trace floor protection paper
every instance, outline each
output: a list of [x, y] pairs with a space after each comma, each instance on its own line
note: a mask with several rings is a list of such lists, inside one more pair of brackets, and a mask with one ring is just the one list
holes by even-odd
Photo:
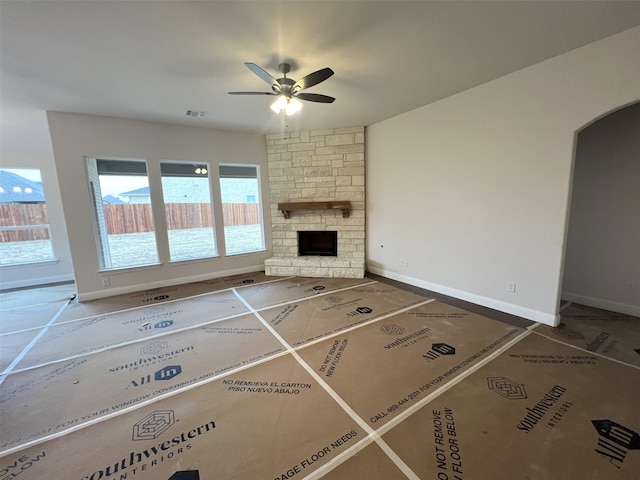
[[211, 382], [110, 419], [6, 456], [0, 460], [0, 473], [5, 479], [18, 472], [20, 480], [45, 479], [70, 479], [101, 480], [117, 478], [144, 480], [278, 479], [283, 480], [302, 478], [333, 459], [366, 436], [364, 432], [289, 354], [222, 379]]
[[75, 294], [76, 290], [74, 284], [67, 284], [57, 286], [37, 288], [33, 289], [18, 290], [0, 294], [0, 312], [10, 309], [21, 307], [30, 307], [38, 304], [52, 302], [62, 302], [69, 301]]
[[267, 276], [262, 272], [253, 272], [251, 273], [220, 278], [199, 282], [158, 288], [82, 302], [73, 301], [61, 315], [59, 321], [64, 321], [94, 316], [116, 311], [144, 306], [161, 304], [166, 302], [241, 286], [271, 281], [278, 281], [280, 277]]
[[61, 432], [67, 429], [151, 400], [159, 396], [248, 365], [284, 351], [282, 345], [254, 315], [245, 316], [223, 321], [145, 342], [131, 344], [111, 349], [98, 355], [88, 355], [62, 362], [9, 375], [5, 380], [0, 393], [0, 410], [3, 416], [0, 452], [32, 440]]
[[299, 350], [299, 354], [371, 427], [378, 428], [428, 395], [435, 390], [523, 332], [520, 328], [514, 327], [437, 302], [432, 302]]
[[246, 286], [237, 289], [238, 293], [257, 310], [277, 305], [302, 299], [321, 294], [366, 283], [372, 281], [368, 279], [328, 278], [310, 278], [292, 277], [276, 282]]
[[[230, 290], [139, 308], [51, 325], [37, 342], [17, 365], [18, 369], [29, 368], [101, 350], [130, 342], [137, 342], [225, 318], [247, 313], [248, 309]], [[3, 343], [14, 344], [19, 334], [10, 334], [2, 337]]]
[[0, 312], [0, 334], [5, 334], [35, 328], [41, 328], [47, 325], [58, 313], [64, 307], [68, 304], [68, 300], [63, 300], [59, 301], [54, 301], [46, 303], [34, 305], [28, 308], [14, 308]]
[[321, 477], [324, 480], [354, 480], [358, 479], [375, 480], [407, 480], [406, 476], [391, 460], [381, 449], [377, 444], [371, 444], [351, 457], [349, 459]]
[[436, 398], [383, 436], [389, 445], [421, 479], [487, 479], [492, 478], [542, 480], [554, 479], [615, 480], [637, 479], [640, 471], [640, 412], [638, 400], [640, 396], [640, 370], [550, 340], [531, 333], [505, 352]]
[[640, 318], [602, 310], [577, 304], [572, 304], [561, 312], [561, 324], [557, 327], [539, 325], [535, 328], [535, 332], [554, 339], [577, 346], [588, 351], [607, 356], [633, 365], [640, 366]]
[[298, 346], [359, 325], [377, 318], [388, 315], [427, 301], [424, 297], [381, 283], [377, 282], [315, 297], [260, 311], [260, 315], [292, 346]]

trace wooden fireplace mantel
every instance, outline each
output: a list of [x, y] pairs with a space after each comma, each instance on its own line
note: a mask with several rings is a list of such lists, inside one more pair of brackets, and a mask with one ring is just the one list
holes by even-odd
[[342, 214], [343, 218], [348, 218], [350, 214], [352, 206], [350, 201], [309, 201], [307, 202], [278, 203], [278, 208], [282, 213], [285, 219], [289, 219], [292, 211], [299, 210], [324, 210], [335, 209], [342, 210]]

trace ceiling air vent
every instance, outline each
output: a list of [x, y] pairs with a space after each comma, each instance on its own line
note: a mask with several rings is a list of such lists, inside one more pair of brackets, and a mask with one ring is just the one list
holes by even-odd
[[207, 112], [205, 111], [187, 110], [186, 113], [187, 116], [194, 117], [205, 117]]

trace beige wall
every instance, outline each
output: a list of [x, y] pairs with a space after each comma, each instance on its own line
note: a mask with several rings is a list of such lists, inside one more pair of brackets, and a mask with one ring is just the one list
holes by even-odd
[[[370, 126], [367, 130], [367, 266], [370, 271], [544, 323], [557, 323], [569, 199], [576, 132], [595, 118], [640, 98], [640, 26], [527, 68], [443, 100]], [[515, 293], [508, 290], [509, 282], [516, 282]]]
[[[108, 272], [99, 272], [98, 254], [94, 237], [84, 157], [146, 159], [152, 193], [161, 191], [160, 160], [190, 161], [196, 163], [208, 162], [212, 166], [210, 173], [215, 218], [222, 218], [217, 164], [224, 163], [259, 164], [264, 199], [268, 199], [266, 151], [264, 136], [239, 133], [223, 132], [210, 129], [187, 127], [95, 116], [50, 112], [48, 116], [64, 211], [73, 261], [79, 298], [84, 300], [145, 289], [202, 280], [230, 274], [262, 270], [266, 256], [270, 256], [270, 243], [265, 252], [186, 262], [169, 263], [168, 243], [158, 236], [158, 248], [161, 265]], [[163, 211], [153, 211], [156, 229], [161, 232], [166, 221]], [[216, 234], [219, 244], [224, 235], [222, 222], [217, 222]], [[265, 238], [270, 239], [270, 223], [265, 223]], [[102, 286], [105, 278], [109, 279], [109, 287]], [[157, 198], [155, 204], [162, 204], [162, 198]]]

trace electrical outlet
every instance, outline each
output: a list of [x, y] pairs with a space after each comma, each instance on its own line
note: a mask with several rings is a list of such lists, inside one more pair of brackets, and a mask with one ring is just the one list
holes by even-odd
[[103, 287], [107, 287], [110, 286], [110, 279], [108, 278], [104, 278], [103, 277], [102, 282]]
[[516, 291], [516, 282], [510, 281], [507, 284], [507, 290], [512, 293]]
[[625, 288], [626, 290], [626, 292], [633, 292], [635, 289], [635, 284], [633, 283], [627, 283]]
[[408, 267], [408, 261], [405, 259], [400, 259], [400, 265], [403, 267]]

